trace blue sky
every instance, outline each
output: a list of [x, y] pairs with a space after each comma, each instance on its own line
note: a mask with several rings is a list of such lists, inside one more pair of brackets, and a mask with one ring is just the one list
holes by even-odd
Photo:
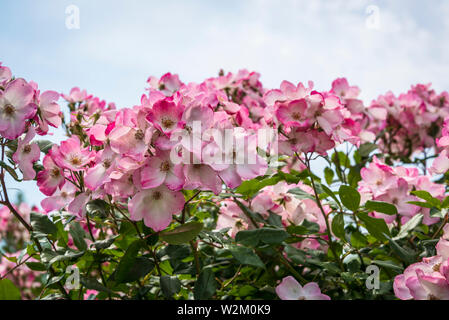
[[[183, 82], [198, 81], [217, 74], [220, 68], [230, 71], [246, 68], [260, 72], [265, 87], [277, 87], [283, 79], [295, 82], [313, 80], [318, 89], [328, 89], [333, 79], [344, 76], [362, 89], [362, 96], [367, 102], [390, 89], [397, 93], [403, 92], [416, 82], [432, 82], [437, 90], [447, 90], [449, 86], [449, 19], [449, 1], [439, 0], [424, 1], [406, 0], [385, 1], [377, 0], [343, 0], [265, 1], [259, 0], [223, 1], [170, 1], [38, 0], [19, 0], [15, 1], [1, 1], [0, 38], [0, 61], [11, 68], [15, 75], [37, 82], [41, 89], [68, 92], [72, 86], [79, 86], [110, 102], [116, 102], [119, 107], [130, 107], [138, 103], [146, 85], [145, 80], [151, 75], [159, 76], [168, 71], [179, 74]], [[66, 8], [70, 5], [77, 5], [80, 11], [80, 30], [66, 29]], [[37, 204], [43, 197], [31, 182], [10, 185], [25, 190], [26, 200]], [[366, 20], [374, 18], [366, 9], [375, 5], [379, 11], [377, 28], [369, 28]]]

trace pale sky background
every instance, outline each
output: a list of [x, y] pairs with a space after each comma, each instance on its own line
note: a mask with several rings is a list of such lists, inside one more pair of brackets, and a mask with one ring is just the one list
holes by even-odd
[[[160, 76], [167, 72], [178, 73], [184, 82], [199, 81], [217, 74], [219, 69], [234, 71], [244, 68], [260, 72], [266, 88], [278, 87], [283, 79], [295, 82], [313, 80], [317, 89], [327, 90], [335, 78], [343, 76], [362, 89], [362, 98], [367, 102], [390, 89], [397, 94], [406, 91], [412, 84], [432, 82], [437, 91], [449, 90], [449, 1], [439, 0], [422, 1], [412, 0], [300, 0], [264, 1], [260, 0], [220, 1], [170, 1], [38, 0], [0, 1], [0, 61], [11, 68], [15, 75], [37, 82], [41, 89], [67, 92], [76, 85], [109, 102], [116, 102], [118, 107], [131, 107], [139, 102], [149, 75]], [[27, 202], [38, 204], [43, 197], [33, 182], [11, 184], [12, 188], [23, 189]], [[74, 4], [80, 9], [80, 30], [66, 29], [66, 8]], [[372, 28], [373, 15], [370, 6], [378, 6], [378, 28]]]

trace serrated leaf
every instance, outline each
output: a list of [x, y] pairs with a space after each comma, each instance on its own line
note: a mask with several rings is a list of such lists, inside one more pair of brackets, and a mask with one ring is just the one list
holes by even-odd
[[234, 258], [241, 264], [248, 265], [250, 265], [261, 268], [265, 269], [265, 266], [262, 261], [253, 250], [247, 247], [232, 245], [233, 246], [229, 246], [229, 249]]
[[214, 274], [211, 268], [206, 268], [201, 272], [195, 284], [194, 291], [194, 296], [195, 300], [206, 300], [212, 297], [215, 293], [217, 285]]
[[160, 278], [160, 282], [161, 290], [164, 296], [169, 299], [171, 298], [181, 290], [181, 283], [179, 279], [175, 276], [163, 276]]
[[333, 234], [340, 239], [346, 241], [345, 238], [344, 219], [344, 215], [342, 214], [337, 214], [332, 220], [332, 224], [331, 226]]
[[236, 242], [240, 243], [244, 245], [255, 247], [259, 245], [259, 243], [263, 243], [271, 245], [274, 244], [281, 244], [284, 240], [288, 238], [289, 234], [284, 230], [280, 229], [268, 228], [260, 228], [258, 229], [241, 231], [237, 233], [235, 238]]
[[357, 215], [359, 219], [363, 221], [367, 230], [372, 236], [381, 241], [387, 241], [388, 239], [385, 235], [385, 234], [389, 236], [390, 234], [388, 227], [383, 219], [379, 219], [368, 216], [366, 213], [359, 212]]
[[30, 216], [31, 224], [32, 229], [33, 227], [33, 232], [34, 236], [39, 237], [44, 237], [51, 234], [56, 235], [57, 231], [58, 232], [57, 228], [53, 222], [49, 220], [47, 216], [40, 213], [35, 212], [31, 212]]
[[353, 211], [357, 211], [359, 207], [360, 203], [361, 197], [359, 193], [355, 188], [343, 185], [341, 185], [339, 190], [339, 194], [341, 201], [342, 202], [344, 206]]
[[188, 242], [195, 239], [204, 227], [203, 223], [197, 222], [190, 222], [176, 228], [172, 230], [161, 232], [159, 236], [161, 240], [174, 245], [180, 245]]
[[86, 235], [85, 231], [84, 230], [78, 222], [75, 222], [71, 224], [69, 231], [75, 245], [80, 251], [84, 251], [87, 250], [87, 244], [85, 240], [84, 239]]
[[21, 294], [18, 288], [14, 285], [12, 281], [8, 279], [2, 279], [4, 280], [0, 280], [0, 300], [21, 300]]
[[370, 200], [366, 202], [365, 207], [367, 209], [371, 211], [376, 211], [376, 212], [385, 214], [390, 215], [394, 215], [398, 213], [397, 208], [392, 204], [384, 202], [378, 201], [372, 201]]
[[422, 214], [417, 214], [408, 221], [403, 225], [402, 226], [398, 235], [393, 238], [393, 240], [399, 240], [406, 237], [411, 234], [411, 231], [417, 227], [422, 222], [423, 216]]

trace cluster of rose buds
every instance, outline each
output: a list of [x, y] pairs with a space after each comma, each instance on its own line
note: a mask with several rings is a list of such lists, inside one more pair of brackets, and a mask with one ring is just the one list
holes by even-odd
[[[361, 175], [362, 179], [359, 183], [359, 191], [362, 195], [363, 201], [372, 200], [380, 201], [395, 204], [402, 223], [406, 222], [417, 214], [423, 213], [423, 223], [429, 225], [439, 222], [439, 218], [430, 216], [430, 209], [421, 207], [408, 203], [412, 201], [417, 201], [420, 199], [409, 193], [414, 190], [420, 190], [429, 192], [435, 198], [443, 200], [445, 193], [445, 186], [431, 181], [431, 176], [425, 176], [420, 174], [418, 169], [414, 167], [405, 167], [401, 166], [393, 167], [387, 165], [375, 156], [369, 165], [361, 170]], [[377, 218], [382, 218], [388, 223], [392, 223], [396, 221], [396, 215], [390, 215], [374, 212], [373, 215]]]
[[449, 300], [449, 224], [444, 227], [444, 234], [437, 243], [436, 250], [437, 255], [432, 257], [423, 258], [422, 262], [415, 263], [407, 267], [403, 274], [396, 276], [393, 287], [396, 296], [402, 300]]

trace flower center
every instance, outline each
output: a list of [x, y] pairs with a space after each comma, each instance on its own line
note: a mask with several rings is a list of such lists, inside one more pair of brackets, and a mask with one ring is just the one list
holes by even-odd
[[145, 135], [144, 135], [143, 131], [139, 129], [135, 134], [135, 139], [138, 140], [143, 140]]
[[4, 113], [8, 116], [13, 116], [15, 112], [15, 110], [14, 106], [10, 104], [6, 104], [4, 107]]
[[27, 153], [26, 154], [31, 152], [31, 146], [30, 145], [26, 145], [23, 150], [23, 153]]
[[169, 161], [166, 161], [162, 162], [162, 163], [160, 167], [160, 170], [163, 172], [168, 172], [170, 169], [170, 165]]
[[171, 119], [167, 118], [163, 118], [161, 122], [163, 127], [166, 129], [170, 129], [174, 125], [174, 121]]
[[111, 166], [111, 161], [108, 159], [107, 159], [103, 162], [103, 166], [107, 169]]
[[153, 200], [160, 200], [162, 197], [162, 193], [158, 191], [155, 191], [152, 195]]
[[433, 266], [433, 270], [436, 272], [439, 272], [440, 271], [441, 263], [437, 264]]
[[194, 164], [193, 167], [193, 169], [198, 170], [201, 168], [201, 164]]
[[300, 114], [297, 112], [293, 112], [291, 116], [292, 116], [293, 119], [298, 121], [299, 119], [300, 121]]
[[78, 155], [73, 155], [70, 160], [70, 163], [75, 166], [77, 166], [81, 165], [82, 161], [81, 163], [81, 160]]
[[60, 170], [57, 168], [53, 168], [51, 171], [50, 175], [54, 178], [58, 178], [60, 175]]

